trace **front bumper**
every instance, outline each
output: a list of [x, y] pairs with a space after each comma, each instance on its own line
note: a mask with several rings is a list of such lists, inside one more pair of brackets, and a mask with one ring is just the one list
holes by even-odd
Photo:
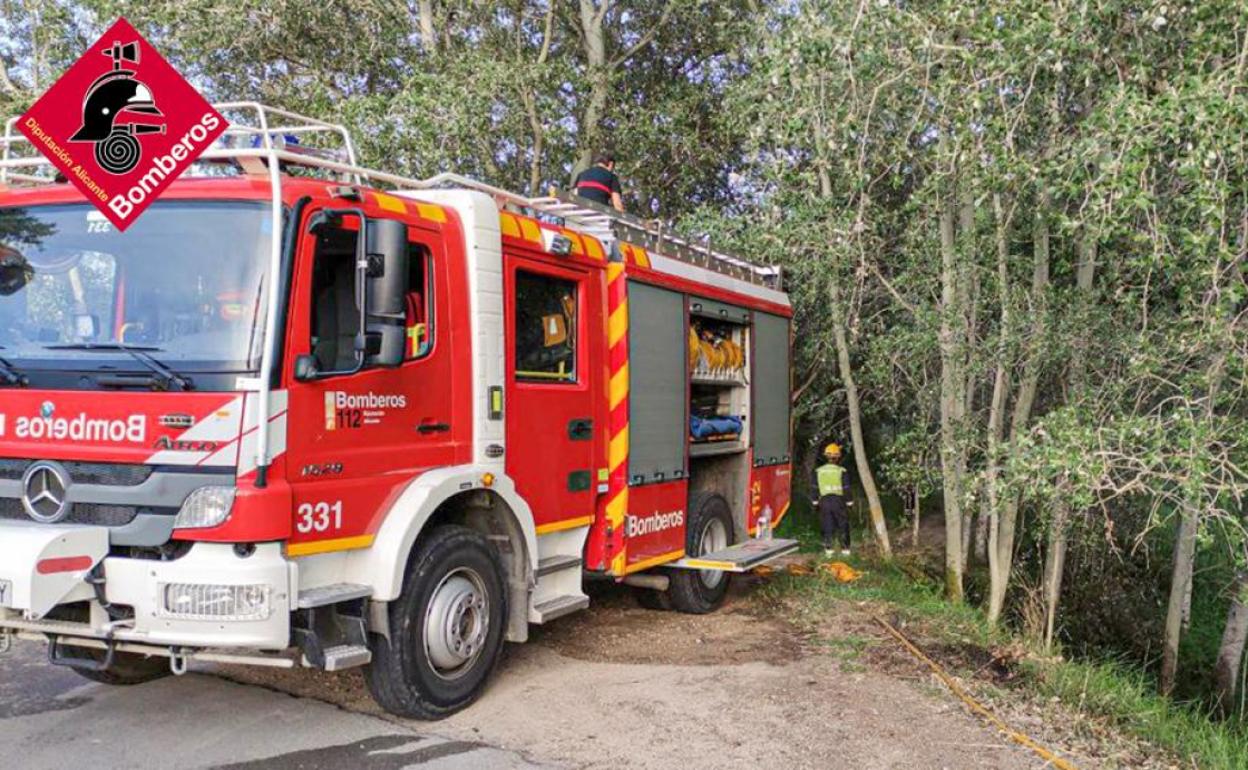
[[[297, 595], [297, 566], [285, 558], [280, 543], [259, 544], [251, 554], [241, 557], [230, 544], [196, 543], [183, 557], [170, 561], [109, 557], [102, 558], [103, 594], [109, 604], [133, 608], [133, 617], [113, 622], [85, 579], [101, 555], [92, 554], [92, 565], [75, 573], [40, 574], [40, 554], [16, 549], [22, 538], [0, 539], [0, 579], [10, 583], [8, 607], [0, 607], [0, 627], [15, 631], [53, 633], [62, 636], [126, 642], [160, 647], [283, 650], [290, 647], [292, 598]], [[261, 612], [254, 601], [248, 617], [212, 616], [212, 597], [232, 594], [230, 589], [266, 597]], [[46, 619], [48, 599], [37, 605], [30, 597], [48, 596], [51, 591], [57, 604], [88, 600], [90, 608], [89, 621], [71, 623]], [[60, 537], [94, 544], [99, 538], [94, 528], [66, 528]], [[181, 612], [173, 596], [210, 596], [209, 601], [201, 601], [195, 613]], [[39, 537], [30, 530], [48, 531], [45, 525], [25, 525], [27, 540]], [[17, 534], [10, 526], [0, 529], [0, 535]], [[207, 594], [197, 589], [209, 586]]]

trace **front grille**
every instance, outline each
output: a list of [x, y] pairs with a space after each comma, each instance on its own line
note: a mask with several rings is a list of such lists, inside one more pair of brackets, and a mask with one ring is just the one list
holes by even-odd
[[[69, 513], [61, 522], [113, 527], [124, 526], [132, 521], [141, 512], [173, 515], [177, 509], [144, 507], [125, 505], [86, 503], [74, 503]], [[20, 500], [15, 498], [0, 498], [0, 519], [30, 520]]]
[[[146, 481], [152, 474], [152, 466], [141, 464], [132, 464], [64, 461], [59, 463], [69, 474], [73, 483], [112, 486], [137, 486]], [[20, 480], [29, 466], [35, 462], [30, 460], [0, 459], [0, 480]]]

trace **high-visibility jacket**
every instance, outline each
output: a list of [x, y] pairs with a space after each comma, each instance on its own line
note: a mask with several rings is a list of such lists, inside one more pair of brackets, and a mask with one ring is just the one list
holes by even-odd
[[842, 466], [832, 463], [827, 463], [818, 467], [814, 471], [811, 488], [817, 490], [818, 496], [835, 495], [846, 497], [849, 493], [849, 483], [847, 471]]

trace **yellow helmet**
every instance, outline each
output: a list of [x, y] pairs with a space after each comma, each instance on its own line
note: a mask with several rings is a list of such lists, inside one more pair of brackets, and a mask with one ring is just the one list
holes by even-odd
[[837, 457], [841, 456], [842, 452], [841, 446], [836, 443], [831, 443], [826, 445], [823, 451], [824, 455], [830, 457]]

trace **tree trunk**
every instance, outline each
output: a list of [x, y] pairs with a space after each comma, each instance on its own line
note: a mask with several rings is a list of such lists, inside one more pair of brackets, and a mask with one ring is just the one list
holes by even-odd
[[[1075, 399], [1083, 399], [1086, 389], [1086, 349], [1090, 336], [1088, 312], [1090, 310], [1098, 252], [1097, 244], [1085, 233], [1077, 244], [1079, 257], [1076, 273], [1078, 318], [1084, 326], [1076, 337], [1069, 370], [1069, 376]], [[1044, 642], [1046, 650], [1051, 650], [1055, 634], [1055, 621], [1062, 585], [1071, 508], [1067, 500], [1061, 499], [1050, 521], [1043, 570], [1044, 589], [1045, 633]]]
[[1043, 569], [1043, 584], [1042, 589], [1044, 608], [1044, 646], [1046, 651], [1052, 650], [1055, 633], [1057, 608], [1059, 601], [1067, 544], [1066, 534], [1070, 508], [1065, 501], [1059, 499], [1050, 523]]
[[5, 62], [0, 57], [0, 89], [9, 94], [17, 94], [19, 91], [9, 76]]
[[433, 0], [418, 0], [418, 21], [420, 32], [420, 39], [422, 47], [427, 54], [437, 53], [438, 43], [434, 21]]
[[1173, 692], [1178, 666], [1179, 647], [1182, 635], [1184, 602], [1189, 593], [1192, 579], [1196, 543], [1199, 527], [1199, 513], [1190, 505], [1184, 505], [1180, 515], [1180, 523], [1176, 541], [1171, 584], [1167, 606], [1160, 686], [1162, 694], [1169, 695]]
[[[1010, 429], [1009, 452], [1014, 454], [1030, 419], [1043, 362], [1042, 352], [1046, 345], [1048, 294], [1050, 282], [1050, 244], [1047, 214], [1049, 206], [1048, 195], [1042, 195], [1033, 225], [1033, 269], [1031, 287], [1031, 324], [1029, 329], [1022, 374], [1015, 397]], [[1011, 578], [1019, 507], [1019, 495], [1011, 493], [1005, 497], [1000, 515], [999, 532], [996, 544], [996, 567], [991, 573], [989, 619], [994, 622], [1000, 617]]]
[[42, 89], [42, 72], [43, 56], [41, 46], [41, 6], [39, 2], [27, 2], [26, 6], [29, 18], [31, 53], [30, 68], [32, 89], [33, 93], [40, 93]]
[[990, 507], [984, 498], [981, 503], [975, 524], [973, 557], [977, 563], [986, 563], [988, 559], [988, 546], [990, 522], [992, 515]]
[[964, 382], [961, 361], [964, 354], [960, 340], [958, 275], [953, 206], [947, 201], [941, 204], [939, 219], [941, 262], [941, 315], [939, 337], [941, 364], [940, 422], [941, 426], [941, 459], [946, 541], [945, 546], [945, 586], [947, 598], [959, 604], [963, 599], [962, 508], [962, 483], [965, 458], [961, 451], [959, 434], [961, 411], [964, 405], [962, 389]]
[[1236, 575], [1233, 585], [1232, 601], [1228, 613], [1214, 671], [1216, 702], [1218, 709], [1225, 715], [1233, 711], [1238, 692], [1239, 678], [1246, 639], [1248, 639], [1248, 569], [1241, 569]]
[[[883, 559], [889, 562], [892, 558], [891, 545], [878, 489], [865, 447], [860, 400], [851, 362], [849, 341], [846, 332], [846, 322], [838, 277], [834, 268], [830, 279], [829, 294], [831, 322], [841, 378], [846, 392], [846, 399], [856, 470], [867, 498], [870, 520], [874, 537]], [[821, 127], [816, 126], [814, 137], [817, 154], [819, 159], [817, 177], [821, 198], [831, 201], [833, 193], [831, 177], [823, 160], [826, 144]]]
[[[537, 89], [525, 87], [521, 93], [532, 136], [529, 182], [529, 195], [536, 197], [542, 195], [541, 186], [542, 165], [545, 141], [545, 131], [537, 107]], [[547, 62], [552, 41], [555, 3], [551, 1], [544, 20], [543, 37], [536, 63], [540, 67]], [[521, 23], [517, 16], [517, 24]]]
[[[968, 185], [963, 187], [959, 196], [957, 233], [959, 261], [957, 284], [959, 317], [963, 324], [962, 341], [963, 378], [961, 414], [963, 418], [974, 413], [977, 374], [973, 363], [977, 342], [979, 281], [978, 277], [975, 236], [975, 207], [973, 193]], [[968, 505], [963, 509], [962, 530], [962, 548], [963, 568], [965, 572], [972, 553], [972, 536], [975, 532], [974, 521], [975, 509]], [[966, 481], [965, 462], [963, 458], [963, 485]], [[964, 498], [969, 491], [963, 488]]]
[[917, 549], [920, 542], [921, 520], [921, 498], [920, 489], [916, 483], [913, 492], [913, 519], [912, 546]]
[[[865, 446], [859, 395], [851, 364], [849, 341], [847, 337], [839, 280], [833, 269], [830, 284], [830, 314], [840, 373], [845, 391], [856, 470], [867, 498], [870, 520], [874, 537], [883, 559], [888, 562], [892, 557], [891, 545], [877, 485], [870, 465]], [[822, 165], [818, 177], [821, 196], [828, 200], [832, 197], [831, 179]], [[822, 136], [816, 135], [817, 145], [822, 146]]]
[[1001, 563], [1001, 539], [1000, 496], [998, 486], [1001, 445], [1004, 437], [1004, 423], [1008, 382], [1008, 341], [1011, 328], [1011, 310], [1009, 292], [1008, 249], [1008, 227], [999, 195], [994, 195], [994, 216], [996, 223], [997, 276], [1000, 308], [1000, 328], [996, 356], [996, 367], [990, 405], [987, 442], [987, 464], [985, 478], [984, 512], [981, 517], [986, 525], [986, 555], [989, 566], [990, 586], [987, 618], [990, 624], [995, 624], [999, 619], [1004, 603], [1005, 587], [1008, 582], [1008, 566]]
[[831, 296], [833, 333], [837, 351], [839, 368], [845, 391], [856, 470], [867, 498], [870, 520], [876, 543], [884, 560], [891, 560], [892, 554], [888, 531], [877, 486], [868, 460], [863, 433], [859, 395], [851, 366], [849, 346], [841, 312], [841, 299], [836, 277], [832, 278]]
[[606, 57], [604, 19], [610, 3], [606, 0], [602, 0], [600, 7], [592, 0], [579, 0], [579, 15], [587, 75], [590, 85], [590, 89], [585, 108], [580, 117], [577, 157], [572, 172], [572, 179], [592, 164], [594, 153], [599, 151], [600, 124], [605, 113], [609, 92], [611, 74]]

